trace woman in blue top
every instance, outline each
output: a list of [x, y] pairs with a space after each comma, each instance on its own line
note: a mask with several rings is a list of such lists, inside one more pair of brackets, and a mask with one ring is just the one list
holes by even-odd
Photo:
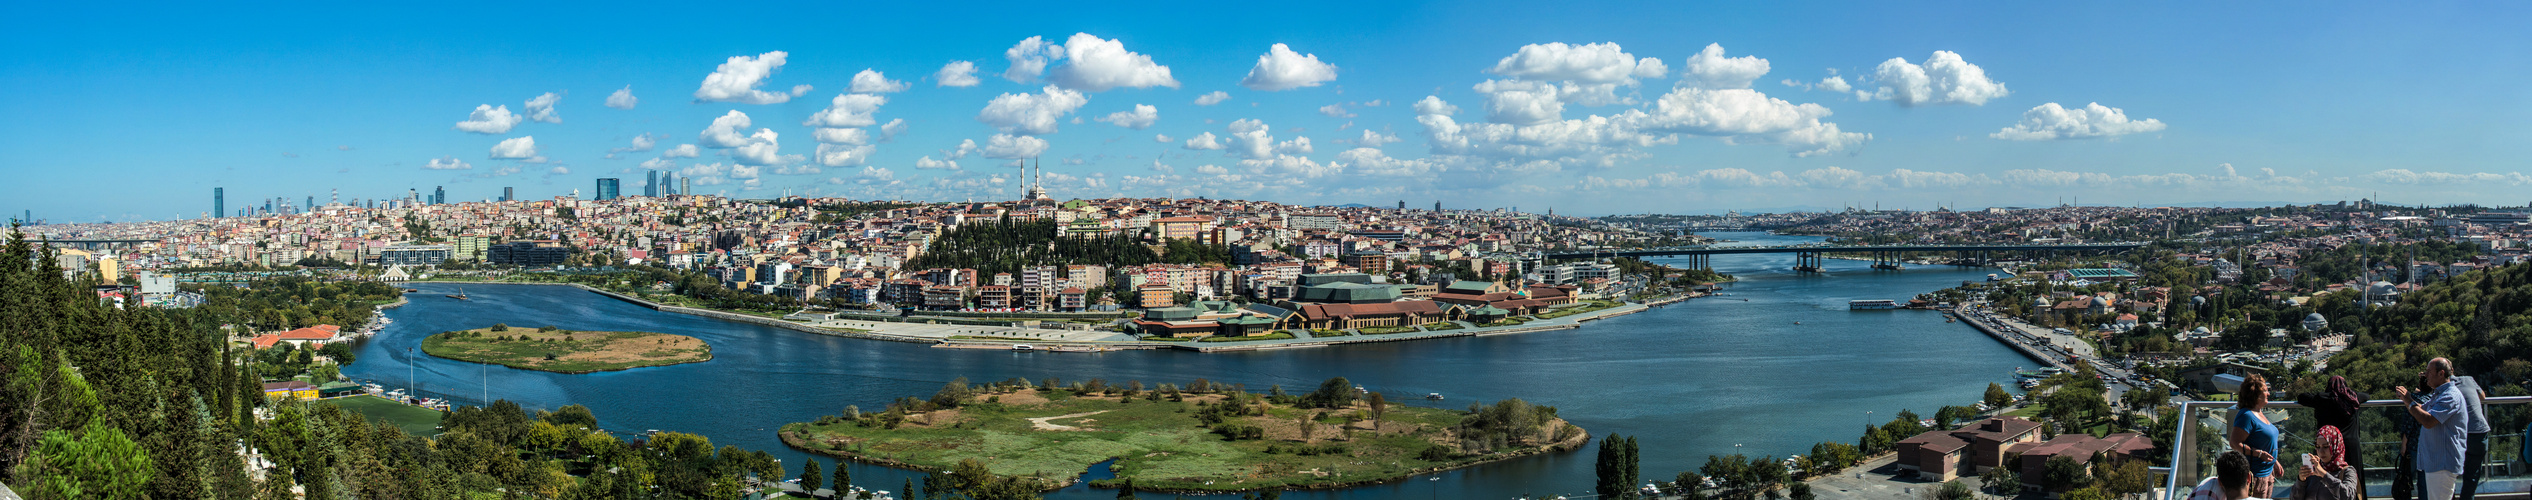
[[2252, 463], [2251, 496], [2259, 498], [2271, 498], [2277, 470], [2275, 458], [2280, 443], [2278, 429], [2260, 413], [2267, 403], [2268, 387], [2263, 377], [2258, 374], [2247, 374], [2240, 386], [2228, 441], [2232, 449], [2245, 455]]

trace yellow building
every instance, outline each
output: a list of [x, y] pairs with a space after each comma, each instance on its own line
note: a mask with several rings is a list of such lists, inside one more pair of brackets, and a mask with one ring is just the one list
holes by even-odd
[[303, 381], [286, 381], [282, 382], [272, 382], [263, 384], [263, 391], [268, 400], [283, 399], [298, 399], [313, 400], [319, 397], [319, 390], [313, 385]]

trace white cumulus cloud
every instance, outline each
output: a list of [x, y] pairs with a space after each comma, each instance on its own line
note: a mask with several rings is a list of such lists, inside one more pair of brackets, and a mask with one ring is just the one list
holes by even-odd
[[462, 161], [453, 157], [443, 157], [429, 160], [423, 168], [431, 170], [462, 170], [473, 169], [472, 165]]
[[1319, 113], [1326, 116], [1337, 118], [1350, 118], [1357, 115], [1346, 110], [1343, 104], [1331, 104], [1318, 108]]
[[1039, 93], [1003, 94], [991, 100], [976, 118], [980, 121], [996, 128], [1007, 134], [1045, 134], [1055, 132], [1062, 116], [1071, 113], [1088, 102], [1088, 97], [1080, 92], [1048, 85]]
[[919, 158], [914, 165], [917, 169], [935, 170], [959, 170], [959, 165], [953, 160], [936, 160], [927, 155]]
[[796, 86], [788, 93], [763, 91], [757, 89], [786, 62], [787, 53], [783, 51], [770, 51], [754, 57], [744, 56], [733, 56], [706, 77], [693, 95], [699, 101], [719, 101], [752, 104], [770, 104], [786, 102], [792, 98], [807, 92], [811, 87], [807, 85]]
[[1702, 87], [1719, 89], [1732, 88], [1748, 88], [1752, 82], [1764, 76], [1770, 69], [1769, 61], [1753, 56], [1725, 57], [1725, 49], [1718, 44], [1710, 44], [1696, 54], [1688, 58], [1684, 66], [1683, 79], [1693, 79]]
[[1336, 66], [1322, 62], [1313, 54], [1303, 54], [1292, 51], [1285, 43], [1275, 43], [1268, 52], [1260, 56], [1257, 63], [1240, 83], [1243, 87], [1263, 91], [1277, 91], [1316, 86], [1336, 78]]
[[711, 126], [701, 132], [700, 141], [705, 147], [720, 148], [730, 148], [744, 145], [750, 142], [746, 130], [752, 126], [751, 118], [743, 112], [732, 110], [715, 119]]
[[1191, 150], [1217, 150], [1224, 149], [1224, 145], [1220, 143], [1215, 135], [1209, 132], [1204, 132], [1185, 141], [1183, 148]]
[[1035, 157], [1040, 155], [1050, 147], [1046, 140], [1030, 136], [1005, 134], [998, 134], [989, 138], [981, 150], [981, 155], [986, 158], [1003, 159], [1019, 159]]
[[490, 149], [490, 158], [497, 159], [529, 159], [537, 157], [537, 148], [533, 136], [522, 136], [501, 141]]
[[1870, 134], [1843, 132], [1835, 124], [1819, 121], [1832, 113], [1827, 108], [1816, 104], [1794, 104], [1748, 89], [1722, 89], [1678, 88], [1658, 99], [1636, 124], [1646, 131], [1724, 137], [1728, 140], [1784, 144], [1799, 157], [1851, 150], [1870, 140]]
[[783, 155], [779, 153], [778, 133], [768, 129], [758, 129], [755, 133], [750, 135], [747, 142], [731, 149], [730, 155], [733, 160], [741, 164], [757, 166], [770, 165], [786, 165], [799, 162], [803, 159], [800, 155]]
[[1097, 119], [1097, 121], [1105, 122], [1118, 126], [1133, 129], [1144, 129], [1149, 127], [1157, 121], [1158, 115], [1156, 107], [1143, 104], [1137, 104], [1132, 111], [1121, 111], [1112, 113]]
[[1876, 69], [1875, 79], [1882, 85], [1871, 97], [1875, 99], [1890, 100], [1906, 106], [1949, 104], [1982, 105], [1989, 100], [2006, 96], [2009, 92], [2005, 85], [1989, 78], [1981, 67], [1966, 62], [1959, 54], [1948, 51], [1935, 51], [1923, 65], [1909, 63], [1903, 58], [1893, 58], [1882, 63]]
[[525, 103], [524, 110], [528, 121], [551, 123], [560, 123], [563, 122], [553, 107], [559, 102], [560, 94], [549, 92], [532, 98]]
[[977, 70], [975, 62], [962, 60], [948, 63], [932, 75], [932, 79], [936, 82], [936, 86], [945, 87], [971, 87], [980, 84], [980, 79], [974, 75]]
[[1033, 36], [1019, 42], [1005, 52], [1005, 57], [1011, 66], [1000, 76], [1016, 83], [1029, 83], [1034, 81], [1042, 74], [1050, 61], [1063, 56], [1064, 47], [1049, 42], [1038, 36]]
[[633, 94], [629, 85], [611, 94], [605, 101], [605, 106], [610, 108], [621, 109], [634, 109], [638, 103], [638, 98]]
[[855, 74], [850, 83], [850, 92], [870, 94], [900, 92], [909, 88], [911, 84], [901, 81], [887, 79], [883, 73], [872, 69], [866, 69]]
[[467, 120], [459, 122], [453, 127], [458, 130], [482, 134], [505, 134], [524, 120], [523, 116], [511, 112], [504, 107], [485, 104], [474, 109]]
[[2025, 141], [2096, 138], [2164, 130], [2167, 125], [2155, 119], [2131, 120], [2119, 109], [2091, 103], [2082, 108], [2068, 109], [2057, 103], [2051, 102], [2027, 110], [2019, 122], [1990, 135], [1991, 138]]
[[1634, 83], [1636, 77], [1658, 77], [1666, 68], [1656, 60], [1636, 58], [1614, 43], [1575, 45], [1556, 43], [1524, 45], [1513, 55], [1503, 58], [1487, 72], [1523, 79], [1540, 80], [1563, 80], [1587, 83]]
[[668, 158], [693, 158], [699, 156], [699, 150], [694, 144], [682, 144], [668, 149], [663, 152], [663, 157]]
[[1194, 104], [1201, 106], [1210, 106], [1228, 100], [1231, 96], [1225, 92], [1221, 91], [1214, 91], [1199, 96], [1194, 100]]
[[1117, 40], [1107, 40], [1085, 33], [1077, 33], [1067, 40], [1063, 48], [1068, 62], [1054, 69], [1050, 79], [1063, 87], [1093, 92], [1103, 91], [1118, 87], [1147, 88], [1158, 86], [1178, 88], [1180, 84], [1171, 75], [1170, 68], [1155, 63], [1149, 56], [1129, 51]]
[[829, 107], [814, 114], [802, 125], [814, 127], [863, 127], [878, 124], [873, 115], [880, 107], [889, 101], [885, 96], [856, 93], [838, 94], [833, 98]]

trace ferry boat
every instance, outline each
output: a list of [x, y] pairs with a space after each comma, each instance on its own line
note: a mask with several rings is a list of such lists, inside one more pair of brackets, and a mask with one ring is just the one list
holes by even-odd
[[1849, 302], [1850, 310], [1887, 310], [1896, 309], [1900, 306], [1895, 301], [1886, 299], [1871, 299], [1869, 300], [1854, 300]]
[[1444, 396], [1439, 393], [1429, 393], [1424, 397], [1429, 400], [1443, 400]]

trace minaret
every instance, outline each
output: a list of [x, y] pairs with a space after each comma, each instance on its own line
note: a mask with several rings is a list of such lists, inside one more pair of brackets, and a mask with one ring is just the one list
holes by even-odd
[[1043, 175], [1042, 165], [1034, 156], [1031, 160], [1033, 173], [1024, 171], [1024, 180], [1028, 185], [1025, 194], [1024, 201], [1050, 199], [1042, 183]]

